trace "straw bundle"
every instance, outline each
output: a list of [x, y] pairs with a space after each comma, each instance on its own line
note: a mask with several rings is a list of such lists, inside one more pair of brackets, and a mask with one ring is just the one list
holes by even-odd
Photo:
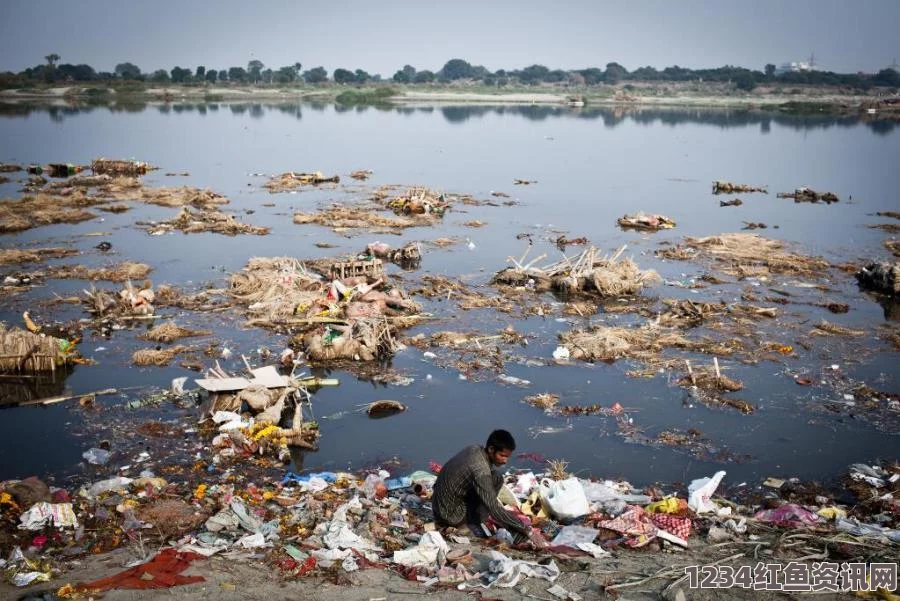
[[135, 365], [144, 366], [165, 366], [169, 364], [176, 355], [188, 351], [190, 347], [178, 345], [173, 347], [165, 349], [144, 349], [136, 351], [133, 355], [132, 361]]
[[188, 328], [184, 328], [170, 321], [155, 327], [140, 337], [146, 340], [157, 342], [169, 343], [182, 338], [210, 335], [211, 332], [206, 330], [193, 330]]
[[68, 341], [50, 336], [42, 336], [17, 328], [8, 331], [4, 325], [0, 323], [0, 373], [23, 372], [38, 372], [55, 371], [57, 367], [65, 364], [67, 356], [66, 350], [70, 347]]
[[[721, 270], [727, 273], [743, 277], [763, 273], [803, 273], [812, 274], [819, 273], [829, 266], [827, 262], [819, 258], [803, 256], [785, 250], [786, 244], [782, 241], [769, 239], [753, 234], [734, 233], [702, 238], [686, 238], [685, 245], [697, 250], [699, 255], [725, 265]], [[668, 258], [680, 258], [675, 255]]]

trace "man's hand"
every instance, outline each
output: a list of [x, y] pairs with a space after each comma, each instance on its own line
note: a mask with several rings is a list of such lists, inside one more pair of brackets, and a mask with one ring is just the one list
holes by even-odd
[[544, 549], [550, 545], [548, 543], [541, 533], [540, 529], [536, 528], [532, 528], [528, 536], [529, 543], [531, 544], [534, 549]]

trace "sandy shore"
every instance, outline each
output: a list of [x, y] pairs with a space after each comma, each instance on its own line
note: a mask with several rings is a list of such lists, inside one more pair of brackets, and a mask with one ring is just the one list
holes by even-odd
[[[860, 110], [864, 103], [871, 103], [879, 100], [871, 96], [828, 93], [812, 87], [789, 95], [762, 90], [758, 93], [739, 94], [689, 93], [660, 94], [640, 88], [627, 91], [617, 89], [615, 94], [600, 94], [589, 88], [586, 92], [500, 91], [490, 93], [467, 91], [461, 88], [430, 91], [403, 90], [401, 94], [389, 98], [390, 102], [407, 105], [520, 105], [524, 104], [568, 106], [571, 95], [585, 98], [587, 106], [673, 106], [727, 108], [773, 108], [786, 103], [809, 103], [818, 106], [829, 105], [847, 111]], [[70, 86], [39, 89], [10, 89], [0, 91], [0, 102], [31, 102], [40, 100], [73, 101], [89, 97], [97, 101], [131, 99], [159, 100], [169, 102], [205, 100], [209, 101], [320, 100], [331, 101], [345, 89], [337, 86], [321, 88], [285, 88], [212, 86], [208, 87], [162, 86], [124, 92], [109, 87], [108, 93], [98, 94], [88, 87]]]

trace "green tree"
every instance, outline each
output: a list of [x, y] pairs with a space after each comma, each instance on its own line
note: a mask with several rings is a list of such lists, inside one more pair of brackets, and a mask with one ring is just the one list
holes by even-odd
[[872, 77], [872, 83], [877, 86], [888, 87], [900, 87], [900, 73], [892, 68], [887, 68], [879, 71], [876, 75]]
[[97, 79], [97, 75], [94, 69], [88, 65], [84, 64], [75, 65], [67, 64], [61, 64], [55, 69], [61, 79], [70, 79], [74, 81], [91, 81]]
[[577, 71], [584, 79], [587, 85], [595, 85], [600, 83], [603, 81], [604, 75], [603, 70], [595, 67], [588, 68]]
[[356, 82], [356, 78], [355, 74], [351, 71], [347, 69], [341, 68], [337, 68], [333, 73], [333, 78], [336, 83], [341, 84], [354, 83]]
[[261, 61], [257, 60], [252, 60], [248, 62], [247, 73], [248, 79], [252, 82], [258, 82], [261, 78], [261, 72], [264, 67], [264, 65]]
[[464, 60], [460, 59], [451, 59], [441, 69], [440, 74], [442, 78], [450, 81], [462, 79], [470, 78], [472, 74], [472, 68], [471, 64]]
[[162, 69], [158, 69], [152, 73], [149, 77], [149, 81], [156, 83], [168, 83], [170, 80], [170, 75], [166, 70]]
[[247, 72], [241, 67], [231, 67], [228, 71], [228, 79], [233, 82], [237, 82], [241, 83], [247, 80]]
[[274, 75], [274, 80], [278, 83], [289, 83], [294, 82], [297, 78], [298, 73], [294, 65], [290, 66], [285, 66], [280, 68]]
[[361, 69], [356, 69], [354, 74], [356, 83], [363, 84], [372, 79], [372, 76], [367, 72]]
[[546, 66], [534, 64], [522, 70], [519, 74], [520, 81], [525, 84], [534, 84], [546, 80], [550, 71]]
[[395, 73], [393, 77], [394, 81], [407, 84], [412, 82], [416, 74], [416, 69], [410, 65], [407, 64], [400, 70]]
[[171, 81], [174, 83], [186, 83], [191, 81], [192, 74], [191, 70], [187, 68], [183, 68], [176, 66], [170, 71]]
[[420, 71], [415, 74], [414, 83], [420, 84], [427, 83], [432, 83], [437, 78], [434, 72], [427, 70], [423, 70], [425, 71]]
[[215, 69], [211, 69], [205, 73], [205, 80], [210, 83], [215, 83], [217, 79], [217, 72]]
[[120, 63], [115, 66], [114, 73], [120, 78], [126, 80], [138, 80], [142, 79], [142, 74], [140, 68], [129, 62]]
[[227, 81], [228, 81], [228, 72], [223, 69], [218, 71], [218, 80], [222, 82]]
[[609, 84], [613, 85], [624, 79], [628, 74], [628, 70], [616, 62], [611, 62], [606, 65], [606, 69], [604, 73], [604, 81]]
[[306, 82], [312, 84], [319, 83], [327, 81], [328, 77], [327, 71], [322, 67], [320, 66], [315, 68], [308, 70], [304, 72], [303, 77]]
[[58, 61], [60, 60], [61, 56], [55, 53], [48, 54], [44, 57], [48, 64], [51, 69], [53, 69]]
[[752, 91], [757, 85], [754, 77], [751, 72], [745, 70], [736, 74], [733, 80], [734, 83], [737, 88], [744, 91]]
[[194, 77], [195, 81], [204, 81], [206, 74], [206, 66], [197, 66]]
[[776, 67], [774, 64], [768, 63], [770, 64], [766, 64], [764, 68], [764, 72], [767, 78], [772, 79], [775, 75]]

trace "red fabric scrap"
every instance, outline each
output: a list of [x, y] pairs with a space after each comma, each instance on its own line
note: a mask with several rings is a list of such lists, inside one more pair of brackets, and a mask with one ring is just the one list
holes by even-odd
[[[180, 576], [182, 572], [190, 566], [191, 562], [204, 556], [195, 553], [187, 552], [181, 553], [173, 549], [164, 549], [149, 562], [129, 569], [113, 576], [91, 582], [76, 585], [75, 589], [80, 592], [95, 592], [116, 589], [157, 589], [202, 582], [206, 580], [201, 576]], [[145, 574], [153, 577], [145, 580]]]
[[692, 527], [692, 520], [687, 517], [678, 517], [673, 515], [663, 514], [650, 514], [653, 522], [657, 527], [686, 541], [690, 535]]

